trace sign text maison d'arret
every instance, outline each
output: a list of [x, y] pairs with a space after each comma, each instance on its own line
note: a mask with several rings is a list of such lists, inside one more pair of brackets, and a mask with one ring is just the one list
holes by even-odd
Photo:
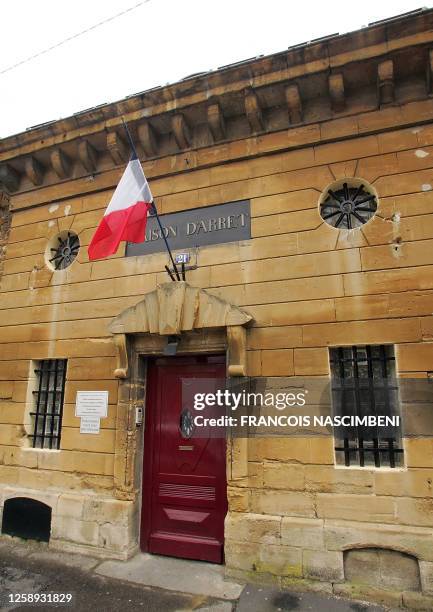
[[[185, 249], [201, 246], [251, 239], [250, 200], [233, 202], [200, 208], [186, 210], [175, 213], [160, 215], [162, 225], [172, 250]], [[141, 243], [127, 243], [126, 256], [135, 256], [165, 251], [165, 246], [155, 217], [149, 215], [146, 230], [146, 240]]]

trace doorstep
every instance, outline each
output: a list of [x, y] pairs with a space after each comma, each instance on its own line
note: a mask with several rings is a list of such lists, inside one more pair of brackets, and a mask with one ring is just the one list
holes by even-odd
[[198, 561], [194, 561], [148, 554], [144, 553], [139, 553], [127, 561], [109, 560], [101, 563], [94, 569], [95, 573], [111, 578], [115, 578], [137, 584], [196, 595], [205, 595], [219, 599], [236, 600], [240, 597], [244, 585], [224, 578], [224, 566]]

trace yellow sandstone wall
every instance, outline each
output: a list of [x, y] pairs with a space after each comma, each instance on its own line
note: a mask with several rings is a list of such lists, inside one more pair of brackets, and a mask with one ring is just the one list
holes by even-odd
[[[250, 241], [201, 248], [197, 254], [198, 269], [189, 273], [187, 280], [246, 309], [255, 319], [248, 333], [248, 373], [252, 376], [329, 376], [328, 345], [394, 343], [399, 374], [425, 377], [433, 368], [433, 123], [281, 153], [275, 152], [284, 140], [281, 132], [255, 139], [257, 156], [150, 181], [161, 213], [250, 198], [253, 237]], [[106, 327], [113, 317], [165, 279], [165, 254], [125, 258], [121, 252], [110, 260], [88, 263], [86, 249], [112, 190], [50, 202], [14, 212], [0, 286], [0, 444], [0, 481], [9, 486], [112, 498], [117, 384], [113, 377], [116, 350]], [[284, 577], [287, 583], [298, 578], [318, 579], [327, 584], [343, 581], [343, 548], [365, 546], [392, 546], [421, 558], [424, 592], [433, 594], [433, 440], [405, 440], [406, 471], [335, 469], [332, 438], [310, 440], [251, 440], [248, 447], [250, 478], [229, 483], [230, 514], [227, 519], [226, 565], [234, 571]], [[23, 424], [30, 359], [67, 357], [68, 365], [61, 452], [48, 453], [25, 448]], [[323, 223], [317, 207], [320, 194], [333, 180], [355, 176], [371, 183], [377, 191], [380, 205], [376, 217], [361, 231], [341, 232]], [[79, 435], [79, 424], [73, 413], [76, 389], [109, 389], [109, 417], [101, 422], [102, 430], [99, 436]], [[82, 246], [77, 260], [67, 271], [51, 273], [43, 264], [47, 239], [65, 228], [78, 232]], [[324, 138], [342, 138], [361, 129], [351, 117], [319, 126]], [[210, 148], [209, 159], [222, 157], [241, 143]], [[92, 523], [88, 506], [78, 504], [77, 521]], [[99, 525], [97, 534], [82, 544], [104, 547]], [[424, 107], [422, 102], [410, 110], [415, 121]], [[389, 109], [390, 125], [395, 121], [394, 109]], [[374, 127], [375, 113], [370, 113], [370, 130]]]

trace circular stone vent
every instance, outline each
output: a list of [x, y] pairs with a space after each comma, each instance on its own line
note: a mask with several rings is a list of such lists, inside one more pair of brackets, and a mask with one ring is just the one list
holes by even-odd
[[70, 266], [77, 257], [80, 247], [80, 243], [78, 235], [71, 231], [63, 231], [49, 241], [45, 255], [46, 263], [52, 270], [62, 270]]
[[339, 229], [352, 229], [361, 227], [371, 219], [375, 215], [377, 208], [377, 197], [372, 188], [364, 181], [355, 179], [345, 182], [340, 181], [327, 188], [322, 195], [320, 202], [320, 213], [323, 220], [330, 225]]

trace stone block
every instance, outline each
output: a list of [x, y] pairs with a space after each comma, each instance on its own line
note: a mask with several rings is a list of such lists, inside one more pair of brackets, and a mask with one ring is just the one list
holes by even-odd
[[58, 502], [57, 509], [57, 515], [64, 517], [72, 517], [78, 519], [83, 519], [83, 508], [85, 503], [86, 497], [82, 495], [64, 493], [60, 495]]
[[355, 495], [333, 494], [319, 493], [317, 496], [317, 516], [328, 519], [356, 520], [362, 517], [363, 521], [368, 521], [382, 523], [393, 523], [395, 520], [395, 502], [394, 498], [388, 497], [380, 497], [372, 495]]
[[306, 376], [329, 375], [329, 355], [327, 347], [321, 347], [319, 348], [309, 348], [295, 349], [294, 354], [294, 362], [295, 374], [298, 376]]
[[375, 524], [371, 523], [329, 520], [325, 520], [325, 545], [328, 550], [347, 550], [351, 548], [378, 547], [399, 550], [416, 556], [420, 559], [433, 562], [433, 534], [431, 529], [419, 527], [410, 527], [394, 524]]
[[421, 582], [422, 590], [426, 595], [433, 595], [433, 562], [419, 561], [419, 566]]
[[83, 513], [83, 520], [95, 520], [100, 523], [112, 523], [120, 525], [124, 525], [128, 523], [135, 507], [132, 502], [106, 498], [102, 498], [88, 497], [85, 502]]
[[344, 581], [343, 557], [342, 553], [335, 551], [323, 551], [304, 549], [302, 552], [302, 560], [303, 574], [306, 578], [332, 582]]
[[99, 524], [95, 521], [85, 521], [70, 517], [58, 516], [54, 516], [52, 522], [52, 527], [51, 534], [54, 539], [69, 541], [74, 543], [83, 544], [90, 546], [97, 546], [99, 541]]
[[397, 522], [407, 525], [433, 527], [433, 499], [396, 498], [396, 512]]
[[309, 465], [305, 467], [305, 473], [306, 489], [323, 493], [362, 493], [367, 494], [373, 492], [374, 472], [367, 470], [359, 470], [340, 468], [333, 466]]
[[249, 461], [248, 464], [248, 484], [250, 487], [261, 488], [263, 487], [263, 464], [259, 462], [255, 462]]
[[287, 326], [284, 329], [268, 327], [262, 328], [251, 328], [248, 332], [247, 337], [248, 347], [251, 349], [281, 349], [292, 348], [295, 346], [300, 346], [302, 343], [302, 335], [300, 329]]
[[313, 189], [307, 189], [297, 192], [290, 192], [268, 196], [255, 198], [251, 200], [251, 211], [253, 217], [268, 215], [274, 213], [278, 213], [303, 210], [317, 207], [317, 192]]
[[276, 545], [268, 544], [270, 545], [261, 545], [258, 552], [258, 557], [254, 564], [254, 570], [260, 572], [272, 574], [279, 576], [287, 576], [302, 577], [302, 550], [286, 546]]
[[235, 569], [247, 571], [255, 571], [256, 564], [259, 557], [260, 544], [256, 543], [241, 542], [235, 541], [226, 541], [224, 549], [226, 567], [229, 569]]
[[316, 155], [316, 161], [326, 163], [350, 160], [358, 157], [360, 151], [359, 147], [362, 147], [362, 152], [363, 156], [377, 155], [379, 152], [376, 136], [368, 136], [351, 141], [343, 141], [339, 143], [335, 143], [319, 145], [315, 147]]
[[323, 519], [283, 517], [281, 523], [281, 540], [284, 545], [288, 545], [293, 547], [308, 548], [319, 550], [324, 549], [324, 530]]
[[36, 468], [38, 463], [37, 458], [37, 453], [34, 449], [28, 448], [22, 448], [11, 446], [5, 446], [0, 449], [0, 462], [5, 465], [21, 466], [31, 468]]
[[239, 513], [231, 512], [227, 514], [225, 521], [225, 537], [228, 541], [233, 540], [240, 541], [264, 543], [278, 543], [280, 539], [281, 525], [281, 517], [275, 516], [247, 513]]
[[334, 464], [334, 448], [332, 436], [311, 438], [312, 437], [287, 437], [277, 438], [258, 438], [249, 440], [249, 460], [260, 461], [266, 460], [292, 462], [298, 464]]
[[420, 577], [417, 558], [397, 551], [378, 548], [366, 548], [346, 551], [344, 555], [344, 572], [347, 581], [354, 583], [368, 584], [384, 590], [420, 590]]
[[398, 347], [398, 362], [400, 371], [411, 372], [433, 370], [433, 342], [423, 342], [425, 343], [407, 344], [403, 344]]
[[429, 611], [433, 610], [433, 597], [426, 596], [420, 593], [411, 591], [407, 591], [402, 593], [402, 599], [404, 607], [412, 610], [421, 611]]
[[[333, 299], [324, 299], [320, 300], [306, 301], [286, 303], [271, 304], [252, 306], [248, 308], [249, 313], [253, 316], [257, 325], [268, 326], [302, 325], [335, 321], [335, 305]], [[275, 376], [280, 375], [289, 375], [293, 374], [293, 368], [291, 372], [267, 374]], [[288, 359], [281, 353], [280, 360], [287, 364]]]
[[404, 441], [406, 460], [406, 464], [408, 467], [433, 468], [433, 439], [429, 438], [406, 438]]
[[250, 490], [232, 487], [227, 487], [228, 506], [230, 512], [248, 512], [250, 503]]
[[375, 547], [370, 549], [356, 549], [344, 551], [344, 569], [345, 579], [350, 582], [381, 586], [380, 581], [380, 568], [379, 553]]
[[380, 572], [381, 582], [384, 588], [388, 588], [392, 590], [410, 590], [419, 591], [421, 586], [418, 560], [415, 556], [404, 554], [398, 551], [388, 550], [379, 550], [380, 568]]
[[99, 538], [98, 543], [101, 547], [119, 551], [124, 551], [128, 549], [130, 545], [130, 536], [128, 527], [124, 525], [105, 523], [100, 525], [99, 530]]
[[374, 474], [374, 490], [377, 495], [385, 495], [415, 497], [433, 497], [433, 468], [431, 469], [411, 469], [404, 471], [399, 470], [391, 472], [376, 471]]
[[305, 483], [304, 470], [303, 466], [277, 462], [264, 462], [263, 467], [263, 482], [265, 488], [276, 489], [295, 490], [302, 491], [305, 487]]
[[101, 429], [100, 433], [96, 436], [83, 436], [79, 433], [79, 429], [73, 428], [62, 428], [61, 450], [80, 451], [89, 451], [93, 453], [113, 453], [115, 446], [115, 430]]
[[257, 377], [261, 375], [261, 350], [248, 350], [246, 359], [247, 363], [247, 370], [248, 376]]
[[350, 344], [371, 344], [404, 342], [421, 340], [421, 336], [419, 323], [417, 319], [385, 319], [378, 321], [352, 321], [315, 325], [307, 325], [303, 327], [303, 344], [307, 346], [328, 345], [332, 346]]
[[18, 467], [12, 466], [0, 466], [0, 480], [3, 485], [12, 485], [17, 484], [18, 479], [20, 471]]
[[277, 350], [264, 350], [261, 352], [262, 370], [262, 376], [289, 376], [294, 374], [293, 349], [279, 349]]
[[313, 496], [305, 493], [284, 491], [270, 490], [259, 491], [254, 489], [251, 494], [251, 512], [275, 515], [288, 516], [315, 517], [315, 509]]
[[44, 490], [54, 489], [53, 478], [53, 472], [33, 469], [21, 468], [16, 468], [16, 478], [15, 482], [21, 487], [26, 489], [29, 488]]

